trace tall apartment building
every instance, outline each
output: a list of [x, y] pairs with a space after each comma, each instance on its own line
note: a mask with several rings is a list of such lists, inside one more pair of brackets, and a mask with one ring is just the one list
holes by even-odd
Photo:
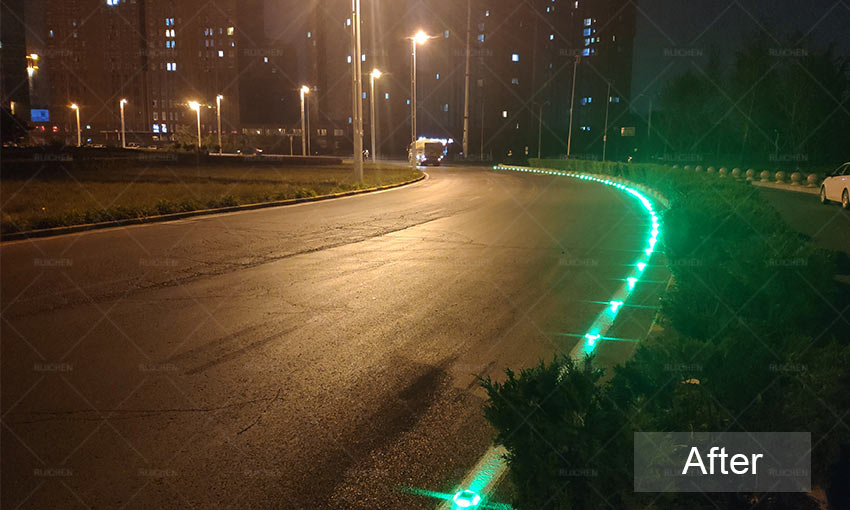
[[182, 126], [194, 128], [196, 121], [195, 113], [188, 108], [189, 100], [201, 103], [202, 132], [211, 134], [217, 130], [216, 95], [223, 94], [222, 131], [228, 133], [286, 128], [296, 122], [299, 101], [294, 78], [295, 56], [291, 46], [268, 41], [265, 36], [263, 0], [47, 0], [45, 7], [45, 53], [39, 70], [47, 76], [52, 124], [62, 132], [73, 133], [76, 128], [74, 114], [68, 107], [71, 103], [79, 104], [85, 140], [99, 141], [109, 139], [116, 141], [120, 123], [120, 99], [126, 99], [125, 116], [128, 138], [142, 141], [172, 139], [175, 130]]
[[0, 100], [4, 109], [13, 110], [16, 115], [28, 121], [30, 102], [27, 69], [26, 38], [26, 28], [23, 17], [24, 9], [24, 0], [4, 0], [0, 5]]
[[[542, 139], [542, 155], [566, 155], [569, 132], [570, 102], [574, 62], [578, 58], [571, 153], [601, 158], [606, 108], [609, 122], [609, 158], [625, 151], [620, 128], [629, 126], [628, 111], [635, 15], [634, 5], [626, 0], [532, 0], [524, 3], [513, 0], [470, 0], [471, 56], [469, 155], [538, 154], [538, 138]], [[465, 66], [467, 29], [467, 1], [447, 2], [439, 0], [372, 0], [362, 3], [362, 55], [364, 73], [375, 67], [385, 72], [376, 94], [380, 131], [378, 137], [382, 153], [401, 154], [410, 140], [410, 75], [412, 50], [409, 37], [421, 28], [433, 37], [417, 50], [418, 135], [454, 139], [459, 148], [463, 135]], [[349, 0], [313, 0], [313, 15], [305, 39], [305, 52], [314, 64], [306, 80], [315, 88], [314, 111], [323, 124], [350, 134], [350, 117], [352, 109], [351, 73], [351, 4]], [[368, 79], [364, 80], [365, 131], [369, 137]]]

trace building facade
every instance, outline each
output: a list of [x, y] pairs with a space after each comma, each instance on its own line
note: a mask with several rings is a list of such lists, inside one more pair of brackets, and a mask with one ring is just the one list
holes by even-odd
[[76, 120], [69, 104], [79, 104], [84, 141], [117, 143], [120, 126], [120, 101], [126, 98], [125, 121], [128, 139], [142, 143], [172, 141], [180, 130], [196, 132], [196, 113], [188, 108], [189, 101], [200, 102], [202, 135], [207, 136], [217, 133], [216, 97], [222, 95], [221, 122], [223, 134], [236, 135], [258, 129], [282, 131], [295, 125], [298, 108], [298, 96], [295, 84], [295, 54], [291, 46], [267, 40], [264, 31], [263, 0], [182, 0], [178, 2], [163, 0], [46, 0], [44, 13], [45, 41], [40, 69], [49, 83], [50, 130], [62, 134], [76, 133]]
[[[470, 41], [469, 157], [537, 156], [563, 156], [567, 153], [600, 159], [604, 149], [608, 159], [625, 157], [631, 142], [621, 135], [630, 133], [629, 98], [635, 18], [634, 4], [625, 0], [533, 0], [526, 2], [507, 0], [475, 0], [452, 2], [433, 0], [371, 0], [362, 6], [362, 66], [365, 74], [375, 67], [383, 71], [376, 92], [379, 152], [400, 156], [411, 139], [410, 122], [412, 35], [421, 28], [432, 37], [417, 49], [417, 135], [455, 140], [458, 153], [463, 138], [467, 27]], [[324, 126], [351, 134], [352, 95], [351, 2], [347, 0], [313, 0], [310, 25], [303, 38], [303, 51], [312, 63], [305, 79], [314, 88], [313, 113]], [[366, 147], [370, 147], [369, 80], [364, 76], [364, 116]], [[570, 136], [570, 108], [574, 70], [576, 77], [572, 132]], [[607, 116], [608, 144], [603, 143]]]

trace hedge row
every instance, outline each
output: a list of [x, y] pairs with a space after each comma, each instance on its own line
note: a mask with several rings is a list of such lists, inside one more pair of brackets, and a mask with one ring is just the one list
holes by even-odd
[[531, 162], [535, 166], [620, 176], [654, 188], [670, 199], [670, 208], [662, 214], [662, 247], [675, 283], [661, 301], [666, 333], [641, 344], [632, 359], [615, 369], [613, 376], [602, 383], [602, 373], [583, 363], [561, 357], [517, 374], [508, 372], [506, 382], [481, 381], [490, 396], [484, 413], [497, 430], [496, 442], [506, 447], [516, 508], [754, 508], [818, 508], [805, 494], [636, 494], [632, 492], [633, 431], [807, 431], [813, 433], [813, 483], [830, 491], [832, 509], [847, 506], [847, 466], [837, 464], [841, 444], [850, 444], [847, 414], [850, 402], [850, 350], [846, 319], [839, 315], [846, 306], [834, 280], [834, 255], [818, 249], [807, 239], [791, 230], [761, 197], [758, 189], [732, 181], [651, 165], [556, 160]]

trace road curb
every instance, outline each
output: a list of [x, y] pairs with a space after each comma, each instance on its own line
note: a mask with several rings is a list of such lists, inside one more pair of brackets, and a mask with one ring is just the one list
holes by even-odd
[[751, 181], [751, 185], [756, 187], [800, 193], [814, 195], [819, 195], [820, 189], [819, 187], [808, 187], [804, 185], [790, 185], [767, 182], [756, 181]]
[[0, 234], [0, 242], [14, 241], [50, 237], [61, 235], [116, 227], [158, 223], [199, 216], [235, 212], [246, 211], [321, 201], [387, 190], [413, 184], [427, 178], [428, 174], [423, 172], [421, 176], [405, 182], [364, 189], [317, 196], [241, 205], [209, 209], [205, 209], [137, 218], [130, 218], [104, 222], [58, 227], [28, 231]]

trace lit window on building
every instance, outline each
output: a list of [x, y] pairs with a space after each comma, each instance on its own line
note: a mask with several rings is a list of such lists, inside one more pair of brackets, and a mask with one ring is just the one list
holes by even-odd
[[449, 104], [447, 103], [443, 105], [442, 109], [444, 112], [448, 112], [449, 110]]
[[168, 133], [167, 125], [165, 124], [161, 124], [161, 132], [164, 133]]
[[550, 34], [549, 36], [549, 40], [551, 41], [554, 40], [554, 36], [555, 38], [554, 34]]
[[582, 105], [586, 105], [592, 103], [592, 97], [588, 96], [586, 97], [582, 97], [581, 102]]
[[363, 54], [361, 56], [361, 61], [364, 62], [366, 61], [366, 56], [367, 55]]
[[118, 5], [120, 0], [106, 0], [106, 4], [109, 6], [114, 6]]
[[352, 58], [349, 54], [349, 56], [347, 56], [347, 63], [352, 63]]
[[350, 26], [351, 24], [351, 20], [352, 19], [348, 18], [346, 20], [346, 26]]
[[228, 27], [227, 30], [227, 35], [230, 36], [234, 35], [235, 31], [235, 28], [233, 27]]
[[584, 48], [582, 51], [582, 55], [585, 56], [589, 56], [590, 54], [590, 49], [588, 48]]
[[152, 131], [157, 134], [160, 132], [160, 128], [159, 124], [153, 124], [152, 127]]
[[620, 97], [612, 96], [613, 97], [609, 97], [609, 102], [614, 103], [619, 103], [620, 101]]
[[352, 117], [348, 117], [348, 123], [351, 124], [352, 124], [353, 120], [352, 121]]
[[485, 12], [485, 17], [489, 17], [490, 16], [490, 12], [491, 11], [487, 10]]
[[581, 131], [589, 132], [591, 129], [589, 125], [584, 125], [580, 127]]
[[268, 57], [264, 57], [264, 63], [268, 63], [269, 62], [269, 58]]
[[502, 116], [503, 118], [507, 118], [508, 116], [508, 112], [509, 111], [506, 110], [502, 111]]
[[309, 30], [307, 33], [307, 37], [308, 39], [312, 37], [312, 34]]
[[407, 105], [410, 105], [410, 99], [407, 99], [406, 102]]
[[219, 50], [218, 53], [219, 58], [223, 58], [224, 56], [224, 52], [223, 50]]
[[590, 36], [592, 33], [590, 28], [585, 28], [583, 31], [583, 35], [586, 36]]
[[445, 30], [444, 33], [444, 38], [449, 38], [450, 34], [450, 32], [449, 30]]
[[590, 18], [586, 18], [583, 20], [584, 26], [591, 26], [592, 22], [592, 19]]
[[512, 78], [511, 83], [514, 85], [519, 85], [519, 79], [517, 78]]
[[515, 53], [514, 52], [511, 57], [512, 62], [519, 62], [519, 54]]
[[365, 99], [367, 98], [367, 96], [366, 92], [363, 92], [362, 94], [362, 98]]
[[478, 35], [478, 38], [477, 38], [480, 43], [484, 43], [485, 39], [485, 33], [484, 35], [483, 33]]
[[436, 80], [439, 80], [440, 78], [440, 74], [438, 73], [436, 73]]
[[384, 96], [385, 96], [385, 100], [389, 100], [389, 93], [385, 93]]

